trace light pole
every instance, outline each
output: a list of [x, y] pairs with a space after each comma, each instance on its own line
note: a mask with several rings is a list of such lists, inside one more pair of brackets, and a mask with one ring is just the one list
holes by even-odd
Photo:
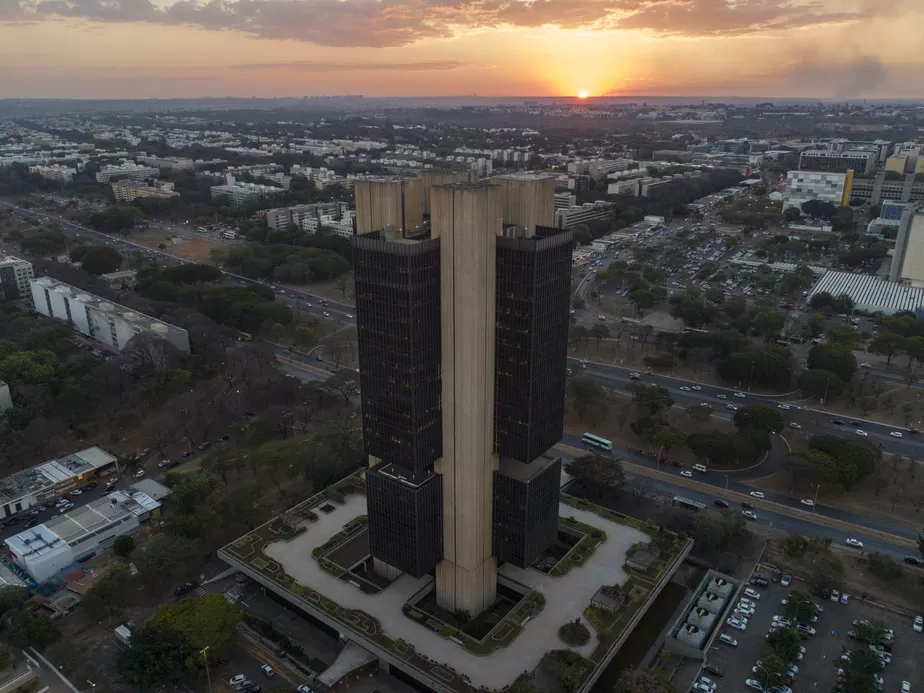
[[725, 488], [726, 492], [728, 490], [729, 486], [729, 475], [727, 474], [725, 474], [726, 483]]
[[748, 392], [752, 391], [751, 390], [753, 375], [754, 370], [755, 366], [755, 360], [752, 360], [749, 378], [748, 387]]
[[207, 646], [201, 650], [201, 655], [202, 653], [204, 659], [207, 678], [208, 693], [211, 693], [212, 689], [211, 690], [210, 676], [207, 657], [207, 651], [210, 646]]
[[815, 496], [813, 502], [812, 508], [812, 512], [814, 515], [817, 504], [817, 501], [818, 495], [820, 488], [820, 483], [816, 485], [816, 489]]

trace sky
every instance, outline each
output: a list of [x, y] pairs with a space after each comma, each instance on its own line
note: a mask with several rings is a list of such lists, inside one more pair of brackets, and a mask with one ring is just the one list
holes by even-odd
[[924, 0], [515, 0], [0, 0], [0, 98], [139, 98], [253, 96], [261, 97], [357, 94], [368, 96], [574, 96], [581, 92], [594, 96], [741, 96], [831, 98], [924, 98], [924, 53], [919, 36], [924, 20]]

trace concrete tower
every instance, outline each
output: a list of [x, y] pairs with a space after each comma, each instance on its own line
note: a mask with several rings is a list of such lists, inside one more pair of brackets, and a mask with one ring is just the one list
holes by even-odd
[[356, 206], [357, 234], [364, 234], [390, 228], [397, 236], [402, 238], [414, 235], [422, 228], [421, 197], [421, 181], [417, 179], [376, 178], [355, 181], [354, 192]]
[[493, 603], [496, 595], [496, 563], [492, 548], [493, 473], [499, 465], [494, 452], [495, 289], [496, 237], [501, 233], [501, 188], [490, 184], [453, 184], [434, 187], [431, 194], [431, 234], [440, 239], [441, 263], [442, 426], [443, 453], [435, 468], [442, 480], [443, 559], [436, 567], [437, 602], [450, 612], [463, 611], [474, 616]]
[[550, 175], [524, 173], [496, 176], [491, 180], [502, 188], [503, 221], [504, 225], [512, 225], [526, 230], [526, 235], [530, 237], [538, 226], [550, 227], [554, 225], [554, 199], [555, 177]]
[[421, 197], [422, 213], [426, 215], [430, 214], [430, 197], [433, 187], [437, 185], [443, 185], [455, 183], [473, 183], [478, 181], [478, 177], [477, 173], [471, 170], [460, 170], [426, 169], [420, 173], [421, 189]]

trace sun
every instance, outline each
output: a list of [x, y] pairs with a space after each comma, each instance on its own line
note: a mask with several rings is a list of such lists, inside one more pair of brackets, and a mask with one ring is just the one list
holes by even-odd
[[590, 93], [586, 90], [580, 90], [576, 96], [580, 99], [584, 99], [588, 98], [589, 94]]

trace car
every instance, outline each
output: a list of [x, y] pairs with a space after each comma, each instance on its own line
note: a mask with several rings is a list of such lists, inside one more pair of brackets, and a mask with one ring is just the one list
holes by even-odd
[[275, 675], [275, 673], [272, 667], [266, 664], [261, 665], [261, 670], [267, 677], [271, 677]]
[[703, 664], [703, 670], [708, 672], [716, 676], [720, 677], [724, 677], [724, 672], [720, 667], [715, 664], [709, 663]]
[[733, 395], [735, 398], [744, 399], [746, 398], [746, 394], [739, 392], [735, 392]]
[[262, 689], [260, 686], [255, 684], [251, 681], [246, 681], [241, 689], [241, 693], [261, 693]]
[[792, 578], [793, 577], [789, 574], [784, 574], [782, 578], [780, 583], [783, 587], [787, 587], [791, 584]]
[[203, 451], [210, 447], [211, 446], [211, 442], [209, 441], [205, 441], [198, 446], [198, 450]]
[[813, 507], [815, 506], [815, 502], [813, 500], [809, 499], [802, 499], [801, 498], [800, 503], [809, 507]]
[[733, 411], [737, 411], [738, 409], [739, 408], [735, 405], [731, 404], [727, 404], [726, 407], [727, 410]]
[[846, 593], [841, 593], [839, 601], [841, 605], [847, 605], [849, 601], [849, 595]]
[[691, 388], [687, 386], [682, 386], [678, 389], [682, 391], [687, 391], [687, 392], [691, 391]]
[[195, 583], [191, 582], [187, 582], [177, 587], [174, 591], [174, 596], [182, 596], [190, 592], [196, 588]]
[[135, 475], [135, 478], [141, 478], [145, 476], [146, 471], [142, 468], [137, 471]]
[[865, 363], [861, 363], [860, 366], [861, 368], [865, 368], [867, 369], [872, 368], [871, 364], [869, 363], [863, 362]]
[[832, 419], [831, 422], [832, 424], [841, 426], [845, 425], [843, 421], [838, 419]]
[[348, 319], [352, 319], [354, 318], [353, 314], [346, 314], [346, 318]]
[[732, 635], [722, 633], [719, 637], [719, 641], [723, 643], [732, 647], [737, 647], [738, 643], [736, 639]]
[[763, 492], [757, 491], [752, 491], [747, 494], [753, 497], [761, 499], [765, 498], [765, 496]]
[[902, 681], [901, 684], [901, 693], [911, 693], [911, 685], [909, 681]]
[[790, 405], [786, 404], [779, 404], [778, 407], [779, 409], [788, 411], [789, 410], [791, 409]]
[[244, 684], [247, 680], [245, 674], [238, 674], [229, 679], [229, 684], [232, 688], [236, 689], [240, 689]]
[[80, 489], [74, 489], [69, 493], [73, 496], [77, 496], [82, 495], [83, 491]]
[[801, 430], [802, 426], [799, 424], [795, 422], [790, 422], [789, 427], [795, 430]]
[[312, 689], [308, 686], [304, 684], [299, 684], [296, 689], [297, 693], [313, 693]]
[[868, 433], [861, 429], [855, 429], [855, 434], [861, 437], [868, 437]]
[[924, 631], [924, 619], [921, 615], [917, 615], [914, 619], [913, 624], [913, 630], [916, 632], [920, 632]]
[[892, 437], [901, 439], [902, 437], [903, 439], [903, 435], [901, 432], [897, 431], [892, 431], [888, 434]]
[[857, 420], [851, 420], [847, 423], [852, 426], [860, 426], [861, 424], [861, 422]]
[[739, 605], [742, 605], [752, 609], [756, 608], [755, 602], [743, 597], [739, 598]]
[[159, 462], [158, 463], [158, 468], [163, 468], [168, 466], [172, 463], [171, 462], [168, 458], [168, 460], [163, 460]]
[[689, 470], [684, 470], [680, 472], [680, 475], [684, 477], [691, 478], [693, 475], [691, 471]]
[[711, 408], [711, 405], [708, 403], [704, 402], [700, 402], [698, 406]]
[[713, 693], [714, 689], [701, 683], [698, 681], [693, 683], [690, 689], [692, 693]]
[[27, 529], [35, 526], [39, 524], [39, 520], [36, 518], [32, 518], [25, 525]]
[[796, 627], [798, 631], [812, 636], [816, 635], [816, 631], [813, 627], [802, 624], [798, 624]]
[[322, 311], [323, 318], [324, 317], [330, 317], [330, 313], [327, 311]]
[[863, 547], [863, 543], [855, 538], [847, 538], [844, 543], [849, 546], [862, 549]]
[[776, 624], [780, 627], [788, 627], [792, 626], [792, 622], [788, 619], [779, 615], [775, 615], [773, 618], [772, 623]]
[[724, 400], [728, 398], [727, 397], [725, 394], [721, 394], [721, 393], [716, 395], [717, 398], [720, 399]]
[[764, 689], [761, 683], [754, 679], [745, 679], [745, 685], [750, 688], [760, 691], [763, 691]]
[[744, 622], [731, 616], [726, 622], [730, 627], [743, 631], [746, 630], [747, 626]]
[[728, 508], [730, 504], [726, 501], [721, 499], [715, 498], [713, 500], [713, 504], [720, 507], [724, 508]]
[[702, 391], [702, 387], [698, 385], [695, 385], [690, 388], [694, 391]]
[[759, 600], [761, 596], [759, 592], [747, 586], [742, 592], [750, 599]]
[[39, 509], [35, 508], [29, 511], [29, 513], [30, 515], [35, 516], [39, 515], [41, 511]]
[[832, 590], [830, 594], [830, 601], [834, 602], [838, 602], [840, 597], [840, 592], [837, 590]]
[[709, 678], [701, 675], [697, 682], [705, 686], [711, 690], [715, 690], [717, 685], [714, 681]]
[[912, 427], [911, 426], [908, 430], [909, 434], [916, 435], [920, 433], [920, 430], [916, 428]]
[[751, 608], [747, 608], [743, 605], [738, 604], [733, 612], [733, 616], [738, 617], [745, 618], [749, 619], [754, 616], [755, 610]]
[[902, 558], [904, 562], [912, 565], [924, 566], [924, 559], [916, 556], [910, 555], [906, 555]]
[[75, 507], [73, 503], [68, 503], [65, 505], [61, 506], [59, 510], [59, 514], [62, 514]]
[[758, 518], [757, 515], [753, 511], [747, 510], [742, 510], [742, 515], [747, 518], [751, 520], [755, 520], [755, 522]]

